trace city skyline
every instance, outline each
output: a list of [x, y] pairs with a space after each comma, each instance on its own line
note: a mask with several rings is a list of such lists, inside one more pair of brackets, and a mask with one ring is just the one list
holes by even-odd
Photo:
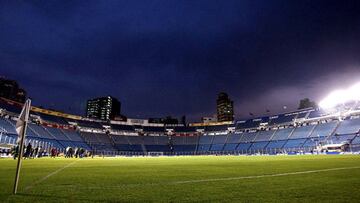
[[236, 119], [247, 117], [249, 112], [262, 116], [268, 108], [273, 114], [285, 111], [281, 108], [286, 105], [288, 110], [295, 110], [300, 99], [307, 97], [318, 102], [335, 88], [342, 88], [359, 81], [360, 75], [360, 39], [360, 3], [356, 1], [218, 1], [150, 1], [118, 1], [108, 2], [96, 1], [92, 2], [80, 1], [26, 2], [1, 1], [0, 6], [0, 63], [1, 75], [19, 82], [33, 100], [35, 105], [84, 115], [87, 99], [111, 94], [122, 102], [124, 115], [142, 118], [186, 115], [189, 120], [199, 120], [201, 117], [216, 114], [216, 97], [219, 92], [226, 92], [233, 99]]

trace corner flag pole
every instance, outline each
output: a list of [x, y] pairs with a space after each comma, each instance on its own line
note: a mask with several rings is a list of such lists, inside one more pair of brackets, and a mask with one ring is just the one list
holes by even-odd
[[31, 101], [29, 98], [24, 105], [20, 115], [16, 124], [16, 131], [18, 132], [20, 140], [20, 146], [18, 152], [18, 157], [16, 173], [14, 186], [13, 191], [14, 196], [17, 192], [18, 185], [20, 173], [21, 166], [24, 149], [24, 144], [27, 126], [29, 114], [30, 113]]

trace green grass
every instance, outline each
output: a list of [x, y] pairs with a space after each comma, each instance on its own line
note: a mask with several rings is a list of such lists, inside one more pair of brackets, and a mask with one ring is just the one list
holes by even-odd
[[[14, 179], [16, 161], [9, 159], [0, 159], [0, 202], [88, 202], [92, 201], [105, 202], [356, 202], [360, 201], [360, 156], [352, 155], [324, 156], [317, 156], [198, 156], [194, 157], [122, 158], [67, 159], [59, 158], [54, 159], [46, 158], [31, 160], [24, 160], [22, 169], [18, 195], [11, 195]], [[336, 168], [342, 167], [359, 167], [351, 169], [316, 172], [303, 174], [291, 174], [273, 177], [257, 177], [246, 179], [229, 180], [228, 178], [297, 172]], [[71, 163], [73, 164], [42, 181], [37, 183], [41, 179], [57, 170]], [[203, 182], [179, 182], [189, 180], [206, 180]]]

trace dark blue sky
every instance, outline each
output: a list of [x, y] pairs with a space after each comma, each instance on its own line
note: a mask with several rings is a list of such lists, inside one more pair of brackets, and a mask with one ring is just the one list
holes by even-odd
[[236, 117], [246, 117], [250, 111], [262, 115], [267, 108], [274, 112], [281, 112], [283, 104], [294, 110], [300, 98], [307, 97], [318, 101], [334, 88], [347, 86], [360, 80], [360, 1], [305, 0], [283, 1], [260, 0], [178, 1], [172, 0], [154, 1], [110, 1], [26, 1], [0, 0], [0, 75], [16, 80], [27, 90], [35, 105], [40, 105], [83, 115], [86, 99], [110, 94], [122, 101], [122, 112], [130, 117], [151, 117], [171, 115], [176, 116], [186, 115], [192, 120], [215, 113], [215, 102], [218, 91], [226, 91], [235, 102]]

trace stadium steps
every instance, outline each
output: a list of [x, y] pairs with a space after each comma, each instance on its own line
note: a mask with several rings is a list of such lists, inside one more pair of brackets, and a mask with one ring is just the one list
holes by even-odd
[[326, 136], [326, 138], [322, 141], [327, 143], [330, 139], [331, 141], [332, 136], [335, 135], [336, 132], [339, 127], [340, 127], [341, 123], [339, 120], [337, 124], [336, 125], [336, 126], [328, 136]]
[[[310, 138], [310, 137], [313, 133], [318, 125], [317, 123], [315, 126], [314, 124], [314, 126], [311, 130], [306, 138], [307, 139]], [[299, 147], [304, 147], [305, 143], [306, 143], [306, 139], [305, 141], [304, 143], [301, 143], [303, 144]]]
[[47, 138], [56, 140], [56, 137], [53, 135], [48, 131], [40, 125], [38, 125], [38, 128], [42, 129], [41, 130], [41, 131], [45, 132], [43, 133], [48, 135], [42, 135], [42, 133], [34, 128], [30, 125], [27, 126], [37, 135], [41, 138]]
[[296, 127], [294, 127], [291, 132], [290, 132], [288, 137], [286, 138], [289, 139], [290, 139], [294, 133], [296, 129]]
[[[14, 128], [14, 132], [16, 133], [16, 125], [15, 127], [14, 123], [7, 119], [3, 119], [8, 123]], [[9, 133], [9, 132], [8, 131], [8, 133]]]
[[260, 132], [259, 130], [255, 135], [253, 140], [251, 140], [252, 143], [255, 142], [256, 139]]
[[264, 149], [268, 149], [267, 148], [271, 141], [273, 137], [278, 129], [274, 130], [273, 131], [273, 132], [271, 136], [268, 141], [268, 142], [264, 147]]
[[89, 147], [93, 150], [94, 150], [93, 144], [85, 138], [83, 134], [79, 131], [79, 135]]
[[314, 126], [307, 137], [308, 138], [311, 136], [319, 124], [318, 124], [314, 125]]
[[224, 144], [221, 151], [224, 151], [225, 147], [226, 143], [227, 144], [229, 137], [229, 136], [232, 134], [228, 133], [225, 140]]
[[[69, 141], [73, 141], [69, 138], [71, 137], [68, 137], [61, 129], [59, 130], [62, 135], [64, 135], [64, 137], [66, 137]], [[45, 129], [47, 132], [55, 137], [46, 127]]]
[[111, 134], [107, 134], [109, 138], [110, 142], [114, 149], [116, 149], [116, 145], [113, 139], [112, 138]]
[[289, 135], [287, 139], [284, 143], [280, 148], [280, 149], [284, 149], [284, 148], [286, 145], [289, 139], [293, 134], [296, 128], [293, 128], [291, 132], [290, 131]]
[[194, 153], [196, 154], [198, 152], [199, 142], [200, 136], [197, 136], [197, 139]]
[[148, 154], [147, 153], [146, 147], [145, 147], [144, 143], [141, 143], [141, 147], [143, 151], [144, 155]]
[[275, 129], [272, 135], [269, 140], [270, 141], [274, 140], [273, 139], [273, 138], [278, 130], [277, 128], [276, 131]]

